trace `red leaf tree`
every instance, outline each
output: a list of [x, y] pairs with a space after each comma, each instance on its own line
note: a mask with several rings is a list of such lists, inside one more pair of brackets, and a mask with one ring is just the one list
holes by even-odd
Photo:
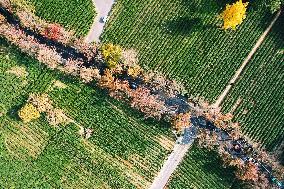
[[61, 28], [60, 25], [56, 24], [49, 24], [47, 28], [45, 29], [44, 36], [48, 38], [53, 40], [57, 40], [59, 37]]

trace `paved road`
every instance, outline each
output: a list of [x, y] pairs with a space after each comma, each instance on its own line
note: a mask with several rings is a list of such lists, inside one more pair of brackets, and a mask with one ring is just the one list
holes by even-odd
[[192, 143], [184, 145], [182, 144], [176, 144], [172, 152], [165, 163], [164, 164], [158, 175], [155, 179], [150, 188], [151, 189], [163, 189], [166, 185], [170, 177], [184, 157], [189, 149], [191, 147]]
[[114, 0], [93, 0], [94, 5], [96, 9], [97, 15], [89, 32], [85, 39], [85, 42], [90, 43], [94, 41], [98, 42], [100, 36], [103, 31], [105, 23], [100, 22], [100, 18], [103, 17], [107, 16], [111, 10], [113, 3], [114, 5]]

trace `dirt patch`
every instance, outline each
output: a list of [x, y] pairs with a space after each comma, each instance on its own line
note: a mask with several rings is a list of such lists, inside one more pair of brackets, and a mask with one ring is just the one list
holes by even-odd
[[15, 75], [16, 76], [19, 78], [24, 78], [28, 76], [28, 72], [27, 72], [25, 67], [15, 66], [13, 67], [11, 67], [8, 71], [7, 69], [6, 73]]
[[16, 128], [18, 130], [11, 131], [5, 135], [5, 144], [8, 151], [13, 155], [19, 158], [20, 159], [25, 159], [29, 157], [36, 159], [38, 156], [42, 151], [47, 143], [48, 138], [48, 134], [39, 128], [35, 126], [31, 127], [30, 125], [17, 125]]
[[64, 171], [65, 174], [61, 177], [61, 181], [63, 188], [69, 189], [82, 188], [91, 188], [106, 189], [110, 189], [110, 187], [103, 181], [99, 178], [86, 168], [75, 163], [72, 163], [66, 167]]
[[159, 143], [162, 147], [169, 151], [171, 151], [173, 149], [175, 142], [171, 139], [167, 137], [160, 135], [162, 136], [159, 136], [155, 137], [155, 139], [154, 140]]
[[238, 107], [239, 107], [242, 102], [242, 99], [240, 98], [239, 97], [231, 109], [230, 112], [231, 113], [233, 114]]
[[60, 81], [59, 80], [55, 80], [53, 83], [53, 87], [61, 89], [66, 89], [68, 86]]
[[131, 183], [138, 189], [145, 189], [150, 187], [151, 183], [147, 181], [144, 177], [132, 171], [126, 171], [125, 173]]

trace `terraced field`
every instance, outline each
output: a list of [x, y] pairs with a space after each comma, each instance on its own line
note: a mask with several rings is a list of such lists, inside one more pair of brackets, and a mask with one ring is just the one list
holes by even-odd
[[77, 36], [85, 36], [88, 32], [94, 20], [96, 14], [94, 4], [93, 6], [92, 0], [66, 0], [68, 1], [62, 0], [29, 0], [35, 7], [36, 11], [36, 15], [42, 18], [51, 22], [55, 22], [61, 24], [68, 29], [75, 30]]
[[224, 31], [220, 29], [217, 16], [228, 1], [202, 0], [164, 0], [160, 1], [148, 0], [143, 1], [139, 0], [118, 0], [115, 6], [102, 38], [104, 42], [109, 41], [120, 44], [125, 47], [137, 49], [139, 52], [139, 57], [141, 65], [162, 71], [171, 78], [175, 78], [183, 82], [191, 95], [198, 96], [203, 96], [212, 103], [220, 94], [229, 80], [253, 47], [259, 37], [272, 19], [272, 16], [266, 13], [263, 7], [256, 2], [250, 4], [247, 17], [243, 24], [235, 31]]
[[168, 185], [168, 189], [179, 189], [183, 188], [194, 189], [202, 189], [206, 188], [215, 189], [220, 189], [224, 188], [225, 189], [230, 188], [235, 180], [234, 174], [232, 169], [228, 168], [224, 168], [220, 166], [222, 162], [218, 157], [216, 153], [208, 151], [204, 149], [200, 149], [198, 146], [194, 145], [193, 146], [183, 161], [173, 175]]
[[284, 106], [283, 108], [284, 100], [284, 57], [280, 50], [284, 45], [284, 32], [283, 28], [284, 22], [284, 16], [283, 14], [276, 23], [272, 30], [245, 70], [243, 75], [234, 87], [222, 106], [225, 112], [232, 111], [234, 112], [236, 121], [240, 122], [245, 133], [257, 141], [262, 142], [267, 149], [272, 150], [284, 141]]
[[[160, 168], [167, 155], [171, 150], [173, 143], [173, 139], [168, 129], [160, 123], [143, 120], [143, 116], [136, 112], [130, 111], [128, 107], [107, 97], [103, 92], [81, 83], [74, 78], [70, 78], [45, 68], [39, 63], [24, 55], [1, 39], [0, 47], [0, 79], [1, 111], [0, 122], [0, 156], [1, 176], [0, 185], [6, 188], [12, 187], [19, 188], [95, 188], [134, 188], [138, 187], [147, 188], [156, 173]], [[22, 123], [17, 116], [17, 111], [25, 102], [30, 92], [47, 92], [53, 101], [55, 106], [60, 108], [80, 125], [86, 128], [92, 128], [94, 132], [93, 136], [88, 140], [81, 138], [78, 133], [78, 127], [73, 124], [57, 127], [49, 126], [43, 115], [39, 120], [26, 124]], [[53, 86], [53, 80], [60, 80], [69, 86], [65, 89], [60, 89]], [[26, 69], [18, 79], [12, 71], [16, 66]]]

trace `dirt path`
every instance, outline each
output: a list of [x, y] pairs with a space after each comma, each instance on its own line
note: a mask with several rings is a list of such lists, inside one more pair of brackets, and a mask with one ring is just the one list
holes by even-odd
[[192, 144], [192, 143], [184, 145], [182, 144], [176, 144], [172, 152], [165, 163], [157, 176], [151, 186], [150, 189], [163, 189], [166, 185], [173, 172], [175, 171], [177, 167], [183, 159], [187, 152], [190, 148]]
[[97, 15], [94, 20], [93, 24], [88, 34], [85, 39], [85, 42], [90, 43], [94, 41], [98, 42], [100, 36], [103, 31], [105, 23], [101, 22], [100, 22], [101, 17], [105, 17], [108, 16], [108, 15], [111, 10], [113, 3], [114, 5], [114, 0], [92, 0], [94, 5], [96, 8]]
[[281, 11], [279, 11], [273, 20], [268, 27], [261, 36], [251, 51], [235, 74], [229, 82], [222, 93], [218, 98], [217, 101], [211, 106], [216, 108], [219, 107], [227, 95], [230, 91], [233, 85], [238, 79], [242, 73], [244, 69], [248, 63], [259, 47], [263, 42], [269, 32], [279, 17], [281, 13]]

